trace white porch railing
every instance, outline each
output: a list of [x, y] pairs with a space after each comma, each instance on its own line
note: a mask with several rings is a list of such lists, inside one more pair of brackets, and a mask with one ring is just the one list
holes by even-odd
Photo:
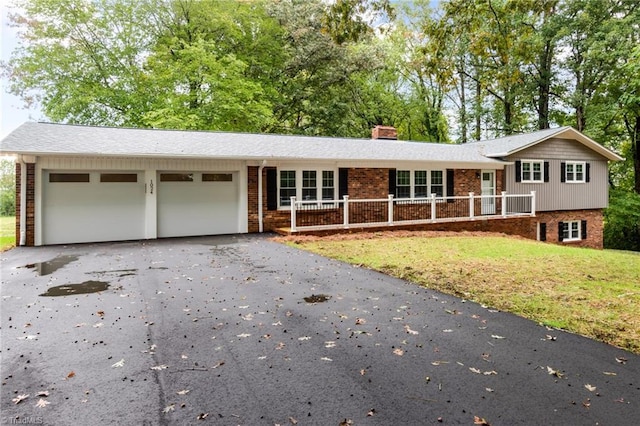
[[353, 226], [360, 227], [375, 227], [414, 224], [453, 222], [493, 218], [508, 218], [522, 216], [535, 216], [536, 208], [536, 192], [532, 191], [528, 194], [510, 194], [503, 192], [499, 195], [476, 195], [470, 192], [468, 196], [439, 197], [434, 194], [426, 198], [396, 199], [390, 194], [387, 199], [350, 199], [347, 195], [341, 200], [308, 200], [300, 201], [291, 196], [291, 231], [314, 230], [346, 229]]

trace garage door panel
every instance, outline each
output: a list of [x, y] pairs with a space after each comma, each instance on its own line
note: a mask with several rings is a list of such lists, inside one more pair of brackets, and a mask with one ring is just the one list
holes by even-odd
[[239, 210], [238, 177], [237, 172], [214, 173], [210, 172], [203, 173], [197, 172], [183, 174], [192, 176], [191, 180], [181, 178], [179, 173], [160, 173], [158, 197], [158, 237], [167, 237], [226, 234], [239, 232]]
[[[144, 194], [144, 185], [139, 172], [128, 172], [136, 175], [136, 182], [100, 182], [100, 172], [79, 172], [74, 174], [90, 174], [89, 182], [69, 182], [75, 178], [67, 176], [62, 178], [56, 175], [64, 174], [54, 171], [44, 171], [43, 176], [43, 244], [56, 244], [76, 242], [91, 242], [138, 239], [144, 238]], [[74, 172], [66, 172], [66, 176]]]

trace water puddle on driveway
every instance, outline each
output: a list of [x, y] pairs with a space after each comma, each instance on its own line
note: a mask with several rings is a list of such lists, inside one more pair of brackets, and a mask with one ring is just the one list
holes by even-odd
[[324, 295], [325, 294], [313, 295], [313, 294], [310, 296], [304, 297], [305, 302], [310, 303], [320, 303], [328, 301], [331, 297], [332, 296]]
[[106, 290], [110, 286], [108, 282], [98, 281], [87, 281], [77, 284], [70, 284], [51, 287], [44, 293], [38, 296], [51, 297], [94, 293]]
[[74, 255], [60, 255], [51, 260], [48, 261], [25, 265], [25, 268], [35, 269], [40, 276], [48, 275], [54, 272], [70, 263], [78, 260], [80, 256]]

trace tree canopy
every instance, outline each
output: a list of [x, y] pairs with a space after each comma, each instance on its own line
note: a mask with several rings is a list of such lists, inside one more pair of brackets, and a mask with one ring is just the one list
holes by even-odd
[[610, 183], [615, 188], [640, 193], [640, 3], [634, 0], [459, 0], [396, 2], [386, 0], [92, 0], [18, 0], [10, 19], [20, 34], [21, 45], [1, 67], [12, 92], [28, 103], [37, 103], [51, 121], [94, 125], [287, 133], [310, 135], [367, 137], [375, 124], [394, 125], [402, 139], [455, 143], [569, 124], [628, 158], [612, 167]]

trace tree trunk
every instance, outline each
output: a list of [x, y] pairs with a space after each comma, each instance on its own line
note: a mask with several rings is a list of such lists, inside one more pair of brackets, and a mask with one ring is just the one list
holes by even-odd
[[461, 135], [460, 139], [461, 143], [467, 143], [467, 119], [466, 104], [465, 81], [465, 75], [462, 69], [462, 65], [459, 73], [460, 83], [460, 100], [461, 104], [460, 111], [460, 120], [461, 124], [460, 131]]
[[577, 130], [581, 132], [583, 132], [586, 126], [586, 119], [584, 111], [584, 106], [582, 105], [578, 105], [575, 107], [576, 111], [576, 120]]
[[640, 116], [635, 117], [635, 123], [631, 137], [631, 149], [633, 158], [634, 172], [634, 189], [637, 194], [640, 194]]
[[476, 81], [475, 105], [475, 109], [474, 113], [475, 115], [475, 119], [474, 140], [480, 140], [481, 136], [481, 126], [482, 104], [482, 87], [478, 78]]
[[550, 92], [552, 73], [553, 46], [551, 40], [546, 40], [544, 49], [539, 56], [539, 63], [540, 71], [538, 87], [538, 130], [549, 129], [549, 110]]

